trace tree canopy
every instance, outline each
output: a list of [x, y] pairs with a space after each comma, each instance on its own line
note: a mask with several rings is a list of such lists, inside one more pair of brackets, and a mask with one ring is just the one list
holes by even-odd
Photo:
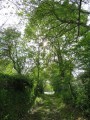
[[[61, 101], [61, 105], [65, 104], [63, 108], [65, 110], [70, 107], [75, 111], [75, 115], [69, 115], [70, 120], [75, 120], [76, 111], [81, 112], [80, 115], [81, 118], [88, 120], [90, 119], [90, 114], [89, 116], [90, 110], [90, 26], [89, 22], [90, 10], [85, 10], [83, 6], [90, 5], [89, 1], [84, 0], [27, 0], [13, 1], [6, 0], [8, 5], [10, 1], [14, 5], [17, 11], [17, 14], [20, 19], [19, 25], [14, 27], [8, 25], [2, 24], [0, 31], [0, 102], [0, 108], [1, 112], [0, 114], [1, 120], [14, 120], [21, 119], [29, 120], [27, 116], [31, 113], [33, 108], [38, 106], [38, 103], [42, 103], [42, 99], [44, 99], [44, 92], [52, 91], [54, 94], [56, 99]], [[1, 10], [5, 6], [1, 5]], [[22, 26], [23, 30], [20, 29], [19, 27]], [[62, 119], [68, 119], [63, 117], [62, 114]], [[15, 98], [15, 106], [14, 103], [14, 96]], [[62, 111], [60, 106], [59, 107], [60, 111]], [[4, 106], [7, 110], [5, 112]], [[18, 94], [17, 92], [18, 88], [19, 90]], [[21, 104], [20, 102], [21, 98], [22, 100]], [[12, 109], [8, 108], [12, 106]], [[15, 107], [19, 106], [18, 109]], [[8, 98], [8, 100], [4, 99]], [[58, 101], [58, 105], [60, 105]], [[19, 115], [18, 110], [20, 113]], [[79, 113], [78, 118], [79, 120]]]

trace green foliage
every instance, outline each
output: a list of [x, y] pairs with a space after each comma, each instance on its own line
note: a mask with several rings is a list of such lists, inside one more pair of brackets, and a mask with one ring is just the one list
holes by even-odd
[[[71, 120], [78, 119], [73, 114], [72, 109], [80, 111], [82, 116], [86, 116], [88, 120], [90, 117], [89, 115], [90, 111], [90, 101], [89, 103], [90, 95], [90, 35], [89, 28], [90, 28], [87, 24], [88, 12], [82, 9], [79, 2], [66, 0], [40, 0], [42, 1], [34, 0], [23, 0], [22, 7], [22, 11], [19, 11], [18, 14], [20, 16], [28, 17], [28, 22], [25, 27], [25, 34], [24, 38], [21, 38], [21, 33], [14, 28], [10, 28], [5, 29], [1, 32], [0, 41], [0, 73], [1, 71], [0, 78], [0, 114], [1, 120], [19, 120], [26, 119], [27, 113], [28, 115], [36, 97], [35, 103], [37, 106], [42, 103], [42, 98], [39, 98], [45, 95], [44, 94], [44, 90], [50, 91], [48, 90], [54, 90], [56, 96], [55, 97], [59, 99], [55, 104], [59, 109], [55, 109], [52, 99], [46, 100], [45, 107], [49, 106], [48, 112], [51, 116], [50, 107], [57, 116], [58, 112], [56, 111], [60, 110], [60, 115], [58, 119], [67, 119]], [[76, 71], [80, 69], [84, 71], [83, 74], [77, 73], [80, 75], [75, 76]], [[71, 112], [68, 116], [66, 113], [70, 107]], [[50, 84], [46, 84], [46, 81], [50, 81]], [[56, 119], [55, 115], [52, 119]], [[32, 12], [29, 11], [31, 7]], [[18, 75], [15, 75], [17, 71]], [[27, 73], [27, 75], [21, 75]], [[46, 45], [44, 46], [45, 41]], [[60, 99], [61, 105], [59, 102]], [[29, 77], [25, 76], [29, 75]]]
[[36, 96], [40, 97], [43, 93], [44, 95], [44, 89], [43, 82], [39, 80], [37, 83], [35, 88], [34, 91], [35, 96]]
[[[29, 20], [25, 30], [27, 39], [28, 38], [38, 41], [45, 39], [44, 40], [48, 41], [48, 48], [49, 54], [48, 56], [48, 51], [45, 58], [44, 59], [39, 59], [43, 61], [42, 63], [44, 66], [45, 62], [46, 58], [50, 59], [46, 61], [48, 61], [47, 66], [45, 66], [45, 71], [46, 79], [50, 81], [53, 87], [54, 91], [62, 96], [63, 100], [66, 104], [71, 104], [76, 106], [74, 107], [80, 106], [77, 108], [83, 109], [82, 111], [86, 112], [84, 107], [88, 106], [89, 102], [87, 102], [90, 96], [89, 95], [89, 86], [88, 84], [90, 80], [90, 76], [85, 73], [83, 74], [86, 76], [82, 76], [81, 80], [80, 80], [83, 85], [79, 86], [79, 84], [78, 80], [74, 82], [75, 78], [72, 73], [73, 73], [75, 69], [79, 69], [87, 71], [90, 75], [90, 57], [89, 53], [90, 45], [89, 46], [90, 38], [89, 27], [90, 26], [86, 25], [88, 16], [86, 13], [86, 11], [82, 9], [82, 6], [81, 9], [78, 2], [78, 8], [76, 1], [69, 2], [71, 1], [68, 0], [60, 1], [44, 0], [46, 1], [41, 1], [39, 5], [34, 10], [28, 20]], [[42, 75], [44, 76], [41, 71], [39, 71], [41, 75], [40, 77], [43, 78]], [[47, 47], [44, 49], [47, 50]], [[40, 53], [40, 58], [41, 58], [41, 54]], [[42, 70], [41, 67], [40, 65], [40, 69]], [[87, 111], [88, 111], [88, 107], [87, 107]]]
[[51, 81], [46, 81], [45, 85], [46, 84], [44, 87], [44, 91], [47, 92], [53, 92], [53, 88], [50, 82]]
[[[20, 37], [21, 34], [20, 34], [20, 32], [16, 31], [16, 29], [10, 28], [10, 27], [4, 30], [3, 40], [5, 40], [6, 42], [10, 42], [10, 43], [13, 42], [13, 40], [17, 39], [18, 37]], [[11, 41], [12, 40], [12, 41]]]
[[12, 70], [10, 71], [13, 71], [13, 67], [15, 69], [18, 74], [22, 74], [23, 70], [25, 67], [25, 63], [26, 59], [24, 55], [23, 54], [23, 48], [24, 50], [23, 45], [23, 43], [21, 43], [21, 38], [20, 40], [21, 33], [14, 28], [6, 28], [8, 29], [4, 29], [4, 32], [3, 30], [1, 37], [2, 35], [1, 39], [0, 44], [1, 42], [0, 49], [1, 47], [1, 52], [0, 54], [3, 62], [3, 59], [7, 61], [10, 61], [9, 66], [11, 63]]
[[80, 62], [79, 66], [80, 64], [80, 68], [81, 66], [83, 70], [88, 70], [86, 69], [90, 70], [89, 66], [90, 68], [90, 32], [87, 32], [81, 39], [77, 46], [76, 46], [78, 51], [76, 51], [76, 53], [77, 57]]
[[3, 74], [0, 73], [0, 119], [3, 120], [11, 120], [24, 119], [25, 115], [29, 113], [28, 112], [30, 109], [34, 101], [34, 97], [33, 97], [34, 95], [32, 94], [33, 86], [33, 81], [28, 78], [29, 77], [21, 76], [15, 76], [17, 75], [11, 76]]
[[90, 99], [90, 93], [89, 95], [90, 91], [90, 74], [88, 72], [84, 72], [77, 77], [77, 78], [80, 82], [81, 80], [81, 82], [78, 88], [75, 90], [77, 90], [76, 94], [77, 92], [77, 98], [76, 103], [77, 107], [79, 107], [82, 111], [85, 117], [86, 116], [88, 119], [89, 117], [90, 109], [89, 105], [90, 107], [90, 102], [89, 97]]

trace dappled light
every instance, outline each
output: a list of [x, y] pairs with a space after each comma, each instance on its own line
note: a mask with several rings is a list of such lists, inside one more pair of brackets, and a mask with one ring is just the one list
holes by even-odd
[[0, 0], [0, 120], [90, 120], [90, 8], [90, 0]]

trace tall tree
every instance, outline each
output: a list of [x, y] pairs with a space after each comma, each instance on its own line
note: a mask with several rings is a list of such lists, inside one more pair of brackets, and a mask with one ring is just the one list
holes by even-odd
[[15, 29], [12, 28], [8, 28], [6, 29], [2, 32], [1, 41], [0, 40], [1, 46], [0, 45], [1, 49], [1, 53], [0, 54], [1, 58], [8, 60], [8, 59], [11, 60], [11, 61], [13, 64], [14, 69], [20, 74], [21, 74], [23, 69], [25, 65], [25, 59], [26, 59], [23, 55], [23, 53], [21, 53], [21, 46], [19, 46], [20, 42], [20, 32], [19, 32]]
[[[63, 81], [68, 81], [68, 84], [69, 88], [71, 92], [72, 96], [74, 96], [72, 88], [71, 80], [72, 78], [72, 73], [74, 69], [72, 65], [76, 63], [74, 61], [75, 57], [75, 53], [76, 54], [73, 48], [74, 48], [76, 44], [80, 41], [80, 37], [82, 37], [84, 33], [88, 33], [87, 32], [90, 28], [87, 24], [87, 22], [88, 12], [82, 9], [82, 1], [76, 2], [78, 1], [71, 1], [67, 0], [61, 1], [56, 1], [46, 0], [41, 2], [40, 3], [32, 13], [32, 14], [33, 15], [29, 16], [29, 20], [26, 26], [26, 35], [30, 38], [37, 38], [38, 41], [40, 37], [45, 40], [48, 41], [49, 51], [52, 55], [51, 57], [51, 61], [56, 64], [57, 64], [59, 73], [58, 72], [59, 76], [57, 79], [63, 83]], [[39, 36], [37, 36], [37, 32], [39, 29]], [[67, 79], [68, 77], [68, 80]]]

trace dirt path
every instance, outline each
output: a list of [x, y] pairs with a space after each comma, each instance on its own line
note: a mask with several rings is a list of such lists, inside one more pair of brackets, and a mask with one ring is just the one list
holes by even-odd
[[33, 106], [30, 116], [32, 120], [59, 120], [60, 116], [58, 113], [57, 108], [57, 103], [55, 97], [52, 95], [45, 95], [42, 100], [38, 101], [40, 102], [35, 102], [37, 103]]
[[28, 117], [29, 119], [30, 120], [84, 120], [84, 119], [77, 117], [78, 111], [74, 111], [76, 110], [74, 109], [70, 106], [66, 106], [60, 98], [57, 98], [53, 95], [44, 95], [42, 99], [40, 98], [39, 97], [37, 101], [36, 99], [36, 102], [31, 111]]

